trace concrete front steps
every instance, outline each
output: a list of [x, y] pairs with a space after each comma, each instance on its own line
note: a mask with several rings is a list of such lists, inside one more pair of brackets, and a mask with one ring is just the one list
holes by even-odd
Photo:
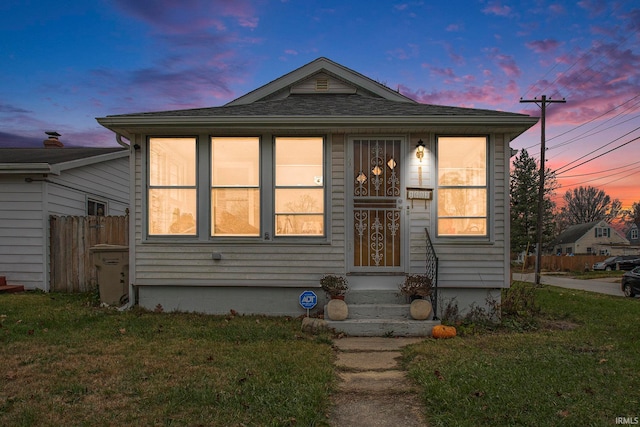
[[0, 276], [0, 293], [24, 292], [24, 286], [22, 285], [9, 285], [6, 280], [6, 276]]
[[[430, 337], [433, 326], [440, 324], [440, 320], [413, 320], [410, 315], [410, 305], [406, 301], [405, 297], [397, 294], [397, 291], [374, 290], [362, 290], [358, 291], [350, 291], [345, 298], [348, 308], [348, 319], [341, 321], [332, 321], [325, 316], [327, 326], [348, 336], [373, 337]], [[327, 310], [325, 305], [325, 315]]]

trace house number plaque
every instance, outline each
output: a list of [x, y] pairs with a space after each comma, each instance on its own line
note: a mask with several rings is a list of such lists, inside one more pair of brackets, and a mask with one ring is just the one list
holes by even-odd
[[433, 196], [433, 189], [428, 188], [412, 187], [407, 187], [407, 199], [412, 201], [411, 203], [413, 208], [413, 200], [425, 200], [425, 209], [426, 207], [426, 201], [432, 200]]

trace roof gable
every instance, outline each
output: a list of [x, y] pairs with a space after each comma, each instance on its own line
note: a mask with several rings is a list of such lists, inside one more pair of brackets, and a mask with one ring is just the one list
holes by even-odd
[[[352, 93], [361, 92], [370, 96], [400, 102], [415, 103], [415, 101], [355, 71], [334, 62], [324, 57], [321, 57], [315, 60], [256, 89], [230, 102], [225, 106], [240, 105], [271, 99], [275, 96], [284, 97], [299, 90], [311, 81], [321, 78], [328, 78], [330, 87], [332, 81], [343, 89], [349, 87]], [[330, 94], [338, 92], [325, 91]]]
[[554, 240], [553, 244], [560, 244], [575, 243], [580, 239], [588, 232], [597, 226], [601, 221], [595, 221], [590, 223], [578, 224], [570, 226], [564, 231]]
[[503, 132], [513, 139], [538, 122], [538, 118], [523, 114], [489, 110], [424, 104], [415, 101], [363, 75], [324, 58], [320, 58], [222, 106], [179, 110], [113, 115], [96, 118], [101, 125], [130, 139], [137, 133], [166, 132], [211, 132], [213, 128], [256, 129], [321, 129], [331, 132], [348, 132], [353, 129], [361, 132], [365, 129], [392, 129], [402, 132], [453, 132], [480, 133]]
[[551, 244], [551, 246], [562, 244], [571, 244], [579, 241], [590, 233], [597, 227], [605, 227], [610, 228], [612, 234], [612, 238], [616, 236], [618, 237], [619, 243], [624, 243], [628, 240], [624, 236], [608, 223], [603, 220], [599, 220], [588, 223], [574, 225], [569, 227], [554, 240]]

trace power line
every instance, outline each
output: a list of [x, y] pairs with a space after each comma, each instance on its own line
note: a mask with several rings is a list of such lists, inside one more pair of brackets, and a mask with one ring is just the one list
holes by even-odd
[[[563, 169], [572, 164], [600, 150], [607, 146], [612, 144], [622, 138], [634, 132], [640, 128], [639, 126], [623, 135], [604, 145], [582, 156], [577, 159], [570, 162], [556, 169], [555, 172], [558, 173]], [[606, 152], [578, 165], [565, 170], [564, 172], [571, 170], [579, 166], [611, 152], [623, 146], [628, 144], [627, 142], [621, 146], [615, 148]]]
[[568, 178], [572, 178], [586, 176], [603, 173], [615, 170], [626, 168], [633, 165], [640, 163], [640, 161], [637, 161], [626, 165], [608, 169], [600, 171], [593, 172], [582, 174], [573, 175], [567, 176], [561, 176], [564, 172], [557, 173], [555, 177], [560, 177], [560, 175], [562, 179]]
[[[555, 149], [579, 140], [584, 137], [594, 135], [612, 128], [621, 124], [632, 120], [640, 116], [639, 114], [619, 123], [613, 125], [601, 130], [594, 132], [594, 131], [608, 122], [620, 116], [626, 112], [640, 105], [640, 100], [637, 103], [626, 109], [620, 112], [614, 116], [604, 121], [592, 129], [586, 131], [581, 134], [566, 141], [559, 143], [553, 147], [549, 147], [550, 150]], [[574, 128], [548, 139], [548, 141], [555, 139], [574, 131], [583, 126], [605, 116], [630, 101], [640, 97], [640, 94], [631, 99], [588, 121]]]
[[[596, 156], [581, 163], [570, 168], [565, 170], [565, 172], [572, 170], [576, 168], [592, 161], [598, 158], [610, 153], [631, 143], [635, 141], [640, 139], [640, 136], [635, 138], [609, 150]], [[576, 162], [574, 161], [575, 162], [570, 162], [572, 163]]]

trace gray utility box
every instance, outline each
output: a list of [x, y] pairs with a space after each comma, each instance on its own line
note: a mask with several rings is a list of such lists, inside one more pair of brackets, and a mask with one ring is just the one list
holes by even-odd
[[129, 250], [128, 246], [101, 244], [89, 248], [93, 258], [93, 263], [97, 269], [97, 279], [101, 302], [111, 305], [117, 306], [121, 306], [127, 303], [129, 298]]

